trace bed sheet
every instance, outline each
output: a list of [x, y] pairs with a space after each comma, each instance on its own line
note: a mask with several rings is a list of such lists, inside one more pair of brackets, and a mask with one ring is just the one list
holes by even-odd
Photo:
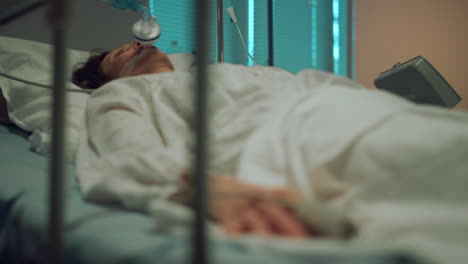
[[[154, 225], [153, 220], [139, 213], [95, 205], [82, 200], [74, 176], [74, 166], [67, 163], [66, 200], [66, 224], [65, 245], [66, 263], [156, 263], [189, 263], [191, 237], [186, 234], [173, 235], [157, 234], [151, 229]], [[43, 263], [45, 254], [44, 246], [47, 218], [47, 175], [48, 159], [31, 151], [27, 139], [29, 133], [12, 126], [0, 126], [0, 170], [1, 174], [0, 195], [0, 263]], [[349, 264], [356, 263], [368, 264], [418, 263], [403, 255], [393, 254], [355, 254], [351, 256], [345, 253], [341, 254], [292, 255], [253, 250], [232, 241], [217, 241], [212, 246], [214, 263], [344, 263]]]

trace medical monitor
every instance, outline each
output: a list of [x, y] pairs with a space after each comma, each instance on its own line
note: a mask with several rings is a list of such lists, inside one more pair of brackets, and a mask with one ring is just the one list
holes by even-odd
[[457, 93], [437, 70], [422, 56], [418, 56], [404, 63], [398, 63], [390, 69], [380, 74], [374, 81], [375, 86], [379, 89], [383, 89], [403, 97], [416, 103], [435, 105], [452, 108], [461, 101], [461, 97]]

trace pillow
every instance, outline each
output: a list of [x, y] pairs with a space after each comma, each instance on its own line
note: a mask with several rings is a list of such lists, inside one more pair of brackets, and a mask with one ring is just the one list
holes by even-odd
[[194, 59], [194, 55], [191, 53], [180, 53], [176, 54], [169, 54], [168, 56], [174, 67], [174, 71], [186, 71], [195, 63]]
[[[51, 113], [52, 93], [51, 89], [46, 89], [10, 79], [0, 75], [0, 89], [6, 101], [9, 119], [19, 127], [32, 133], [29, 139], [33, 150], [42, 154], [48, 154], [52, 130], [51, 125]], [[50, 61], [51, 59], [52, 45], [26, 40], [0, 36], [0, 72], [31, 81], [38, 82], [44, 84], [51, 84], [53, 79], [52, 73], [53, 68]], [[66, 116], [67, 120], [65, 126], [67, 135], [66, 139], [67, 153], [67, 158], [73, 161], [75, 151], [78, 141], [78, 134], [82, 116], [83, 116], [88, 94], [66, 91], [68, 106], [66, 112]], [[68, 52], [69, 70], [75, 63], [87, 60], [89, 52], [70, 50]], [[66, 82], [67, 87], [79, 89], [80, 88], [70, 82]]]

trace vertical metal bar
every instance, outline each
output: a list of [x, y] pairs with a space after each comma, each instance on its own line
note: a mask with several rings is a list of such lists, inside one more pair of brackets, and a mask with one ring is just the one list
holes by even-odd
[[208, 137], [207, 102], [208, 98], [207, 75], [209, 35], [209, 9], [208, 0], [197, 0], [196, 13], [196, 32], [195, 32], [197, 55], [197, 66], [196, 87], [194, 96], [195, 118], [195, 148], [193, 164], [193, 173], [195, 181], [195, 198], [194, 202], [195, 212], [195, 220], [193, 225], [192, 264], [205, 264], [209, 263], [208, 254], [208, 245], [206, 229], [208, 191], [207, 184], [206, 167], [207, 161], [206, 159], [208, 147]]
[[49, 19], [52, 28], [53, 40], [55, 46], [53, 58], [54, 71], [53, 88], [53, 101], [52, 126], [53, 130], [52, 135], [52, 146], [50, 163], [49, 192], [49, 211], [48, 234], [48, 251], [49, 263], [64, 263], [63, 231], [64, 219], [64, 181], [66, 177], [64, 168], [65, 158], [64, 144], [65, 132], [64, 126], [65, 120], [65, 108], [66, 104], [65, 89], [65, 78], [67, 69], [66, 52], [66, 30], [68, 15], [68, 0], [50, 0]]
[[268, 32], [269, 30], [268, 37], [268, 65], [270, 66], [274, 66], [274, 19], [273, 0], [268, 0]]
[[354, 79], [354, 0], [347, 0], [347, 68], [347, 77]]
[[218, 48], [218, 62], [223, 63], [224, 61], [224, 33], [223, 14], [223, 0], [217, 0], [217, 28]]

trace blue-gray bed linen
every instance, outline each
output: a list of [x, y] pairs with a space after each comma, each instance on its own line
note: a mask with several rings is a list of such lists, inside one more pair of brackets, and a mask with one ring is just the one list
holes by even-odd
[[[66, 199], [66, 216], [65, 247], [66, 263], [189, 263], [191, 237], [186, 235], [172, 236], [152, 232], [152, 219], [142, 214], [91, 204], [82, 200], [74, 175], [73, 164], [67, 164]], [[47, 230], [47, 201], [48, 159], [31, 151], [27, 139], [27, 133], [15, 127], [1, 125], [0, 131], [0, 263], [45, 263], [45, 245]], [[211, 243], [213, 263], [344, 263], [348, 264], [357, 263], [364, 264], [417, 263], [403, 256], [331, 256], [327, 255], [307, 256], [264, 253], [249, 250], [238, 246], [234, 243], [226, 242]]]

